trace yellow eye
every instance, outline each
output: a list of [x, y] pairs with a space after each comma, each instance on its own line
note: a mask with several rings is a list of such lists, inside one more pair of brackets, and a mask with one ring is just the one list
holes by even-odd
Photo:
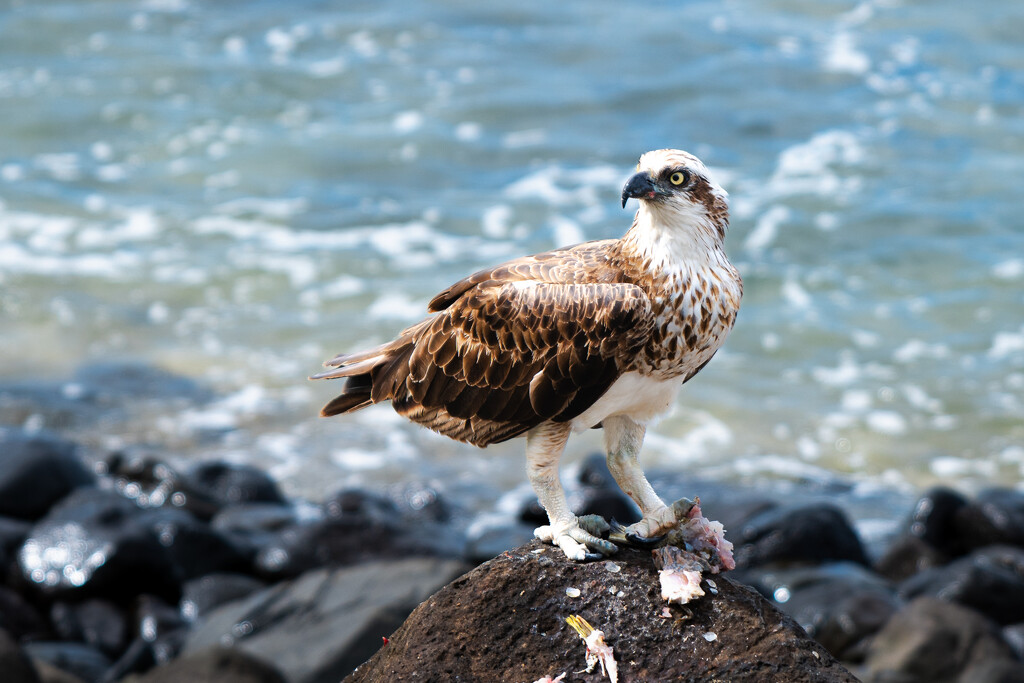
[[670, 177], [670, 182], [674, 185], [680, 185], [684, 184], [687, 180], [689, 175], [684, 172], [678, 171], [673, 173]]

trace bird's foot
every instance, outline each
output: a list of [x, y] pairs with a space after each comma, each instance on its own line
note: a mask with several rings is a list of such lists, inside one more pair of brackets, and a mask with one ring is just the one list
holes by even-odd
[[610, 529], [609, 524], [598, 515], [587, 515], [579, 518], [574, 517], [570, 522], [550, 524], [536, 528], [534, 532], [535, 537], [558, 546], [570, 560], [578, 561], [595, 560], [614, 553], [618, 550], [617, 545], [599, 537]]
[[663, 541], [668, 533], [678, 527], [679, 523], [687, 518], [695, 503], [687, 498], [681, 498], [669, 506], [664, 506], [647, 514], [637, 523], [627, 526], [614, 524], [609, 540], [642, 548], [649, 548], [657, 545]]

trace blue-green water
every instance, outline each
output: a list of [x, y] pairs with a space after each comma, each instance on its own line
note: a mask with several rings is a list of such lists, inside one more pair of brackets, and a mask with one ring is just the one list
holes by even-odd
[[[109, 358], [139, 359], [208, 382], [223, 397], [210, 405], [146, 412], [76, 434], [101, 449], [141, 444], [186, 458], [224, 456], [269, 465], [293, 492], [320, 492], [346, 483], [379, 485], [412, 477], [459, 483], [488, 497], [523, 483], [520, 442], [478, 451], [406, 424], [384, 406], [327, 422], [314, 416], [334, 387], [304, 381], [326, 357], [379, 342], [420, 317], [431, 294], [475, 268], [557, 245], [620, 235], [632, 218], [618, 207], [619, 187], [642, 151], [669, 146], [689, 149], [710, 164], [732, 196], [733, 217], [728, 249], [747, 282], [744, 305], [729, 343], [650, 436], [644, 458], [653, 466], [735, 481], [846, 477], [864, 486], [903, 489], [940, 482], [966, 487], [1024, 482], [1024, 19], [1017, 3], [787, 0], [677, 3], [545, 2], [194, 2], [187, 0], [37, 0], [2, 4], [0, 31], [0, 377], [63, 378], [82, 363]], [[570, 446], [573, 456], [598, 448], [599, 438], [589, 433]]]

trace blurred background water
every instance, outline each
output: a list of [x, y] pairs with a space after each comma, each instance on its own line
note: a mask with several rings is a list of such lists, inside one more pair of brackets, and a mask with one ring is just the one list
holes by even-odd
[[[270, 467], [290, 492], [321, 498], [326, 489], [420, 478], [469, 491], [483, 502], [524, 483], [521, 441], [478, 451], [406, 423], [383, 406], [331, 421], [315, 417], [336, 386], [305, 381], [327, 357], [383, 341], [420, 317], [432, 294], [474, 269], [554, 246], [621, 235], [635, 208], [618, 209], [619, 188], [642, 152], [671, 145], [704, 158], [731, 194], [733, 217], [727, 248], [747, 282], [743, 310], [724, 351], [683, 391], [675, 411], [651, 432], [644, 454], [649, 466], [732, 482], [848, 480], [865, 489], [905, 490], [942, 482], [964, 488], [1024, 482], [1024, 18], [1018, 3], [802, 0], [624, 3], [571, 0], [555, 3], [118, 0], [7, 0], [0, 11], [0, 374], [8, 382], [62, 381], [88, 363], [129, 358], [193, 378], [217, 391], [217, 399], [171, 409], [140, 404], [119, 419], [76, 426], [76, 436], [97, 449], [146, 448], [181, 458], [226, 457]], [[570, 458], [600, 448], [598, 433], [573, 440]]]

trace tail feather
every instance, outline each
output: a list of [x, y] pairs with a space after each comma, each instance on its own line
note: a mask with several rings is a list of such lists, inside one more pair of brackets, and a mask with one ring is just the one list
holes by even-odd
[[352, 412], [368, 406], [372, 404], [368, 391], [362, 392], [348, 393], [348, 386], [346, 390], [341, 394], [333, 399], [322, 408], [320, 415], [323, 417], [328, 417], [348, 412]]
[[375, 355], [358, 362], [348, 363], [337, 368], [319, 373], [310, 377], [310, 379], [332, 379], [355, 376], [365, 374], [371, 371], [378, 365], [386, 361], [386, 357], [379, 355]]

